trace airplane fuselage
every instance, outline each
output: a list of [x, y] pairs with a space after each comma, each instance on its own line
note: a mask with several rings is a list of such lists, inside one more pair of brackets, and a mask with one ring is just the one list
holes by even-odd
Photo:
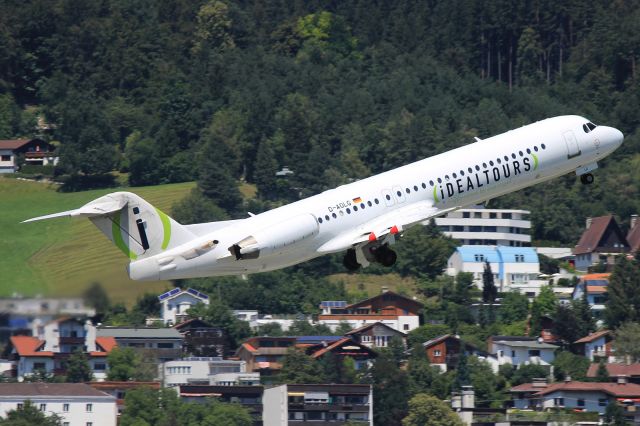
[[[238, 275], [273, 270], [296, 264], [324, 254], [346, 250], [342, 236], [360, 228], [364, 234], [368, 232], [367, 225], [381, 218], [394, 226], [394, 212], [410, 209], [412, 205], [429, 205], [442, 212], [478, 203], [572, 172], [586, 174], [597, 167], [596, 162], [613, 152], [622, 142], [622, 134], [616, 129], [603, 126], [587, 128], [588, 119], [577, 116], [562, 116], [544, 120], [361, 180], [326, 191], [306, 199], [268, 211], [215, 230], [183, 245], [130, 264], [129, 273], [133, 279], [167, 279], [222, 275]], [[203, 254], [188, 260], [179, 256], [191, 247], [198, 247], [215, 240], [215, 247]], [[162, 263], [173, 265], [163, 270]]]

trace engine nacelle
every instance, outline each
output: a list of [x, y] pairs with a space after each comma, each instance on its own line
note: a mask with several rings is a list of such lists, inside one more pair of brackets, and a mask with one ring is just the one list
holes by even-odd
[[318, 224], [316, 218], [310, 214], [304, 214], [283, 221], [279, 223], [257, 231], [233, 245], [228, 250], [235, 256], [237, 260], [244, 259], [255, 259], [273, 253], [279, 253], [288, 250], [297, 243], [315, 236], [318, 232]]

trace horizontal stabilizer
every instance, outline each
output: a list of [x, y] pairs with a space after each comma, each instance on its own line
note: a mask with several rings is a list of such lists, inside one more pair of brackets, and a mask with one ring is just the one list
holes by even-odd
[[25, 220], [21, 223], [31, 222], [67, 216], [72, 217], [91, 217], [105, 215], [121, 210], [127, 202], [124, 200], [119, 200], [115, 201], [107, 201], [99, 203], [90, 203], [77, 209], [46, 215]]

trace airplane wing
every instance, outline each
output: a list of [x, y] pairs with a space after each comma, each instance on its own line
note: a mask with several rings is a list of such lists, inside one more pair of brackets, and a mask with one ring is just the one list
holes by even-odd
[[350, 232], [344, 233], [330, 240], [321, 246], [317, 251], [321, 253], [326, 253], [342, 251], [353, 247], [360, 244], [381, 239], [390, 234], [394, 235], [416, 224], [421, 223], [425, 224], [430, 219], [460, 208], [460, 206], [444, 209], [439, 209], [433, 206], [433, 204], [427, 201], [419, 201], [421, 202], [412, 203], [376, 218], [359, 226]]

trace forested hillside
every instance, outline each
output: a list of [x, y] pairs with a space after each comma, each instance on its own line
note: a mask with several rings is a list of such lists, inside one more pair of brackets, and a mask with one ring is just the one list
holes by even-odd
[[[596, 175], [596, 184], [585, 189], [572, 176], [491, 202], [495, 205], [532, 209], [533, 239], [574, 245], [585, 216], [613, 212], [624, 218], [640, 211], [638, 184], [640, 160], [637, 126], [640, 119], [637, 59], [640, 54], [640, 1], [524, 1], [436, 0], [416, 2], [401, 0], [312, 1], [64, 0], [6, 0], [0, 3], [0, 139], [33, 135], [35, 116], [43, 116], [53, 129], [46, 137], [60, 142], [61, 162], [56, 173], [62, 177], [101, 175], [116, 170], [128, 173], [131, 186], [198, 179], [198, 190], [175, 211], [182, 220], [210, 219], [247, 211], [236, 185], [240, 179], [258, 185], [258, 198], [250, 207], [255, 211], [378, 172], [524, 124], [557, 114], [579, 114], [621, 129], [627, 137], [624, 145]], [[287, 165], [295, 174], [277, 179], [274, 173]]]

